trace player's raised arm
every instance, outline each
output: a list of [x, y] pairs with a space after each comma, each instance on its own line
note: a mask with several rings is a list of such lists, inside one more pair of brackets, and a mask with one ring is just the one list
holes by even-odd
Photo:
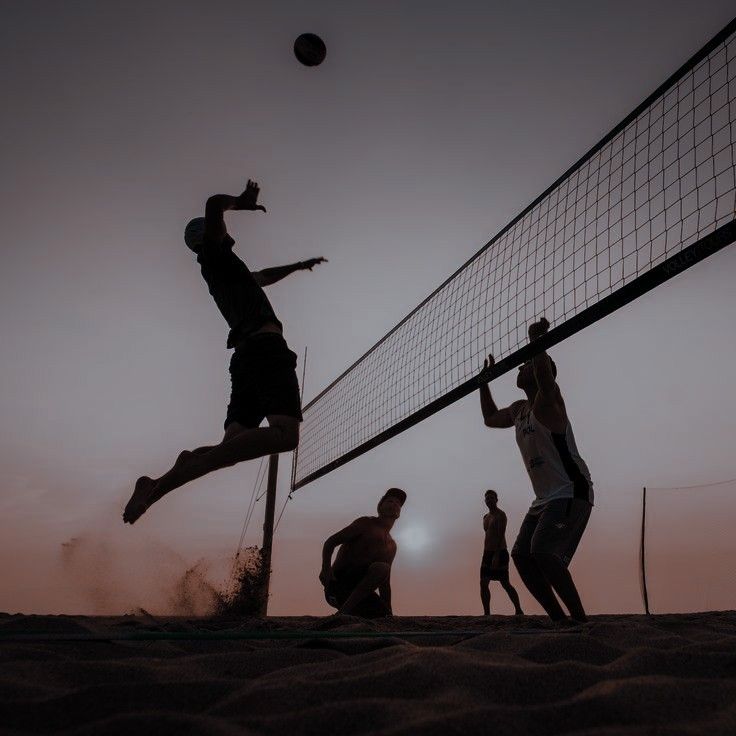
[[314, 266], [327, 261], [327, 259], [322, 257], [318, 257], [288, 265], [263, 269], [257, 272], [253, 272], [253, 276], [257, 283], [262, 287], [268, 286], [279, 281], [292, 273], [302, 270], [311, 270]]
[[213, 195], [208, 198], [205, 209], [205, 239], [212, 242], [221, 242], [227, 233], [224, 219], [224, 213], [229, 210], [245, 210], [266, 212], [266, 207], [257, 204], [260, 188], [256, 182], [248, 180], [246, 188], [239, 196], [220, 194]]
[[227, 234], [227, 230], [224, 220], [224, 212], [228, 210], [234, 198], [229, 195], [221, 194], [210, 196], [206, 202], [205, 211], [205, 241], [212, 243], [220, 243]]
[[[532, 358], [532, 367], [539, 392], [543, 397], [550, 398], [554, 397], [558, 390], [551, 360], [545, 351], [542, 351]], [[538, 321], [533, 323], [528, 327], [528, 332], [530, 343], [532, 343], [543, 335], [546, 334], [550, 326], [548, 321], [543, 317]]]
[[353, 540], [361, 534], [363, 529], [363, 523], [361, 519], [357, 519], [345, 528], [330, 536], [324, 543], [322, 553], [322, 564], [319, 578], [323, 585], [327, 584], [332, 576], [331, 564], [334, 551], [337, 547]]
[[481, 409], [485, 426], [495, 428], [508, 428], [514, 426], [514, 421], [512, 411], [512, 406], [500, 409], [496, 405], [491, 395], [487, 377], [495, 362], [493, 356], [490, 354], [484, 362], [484, 367], [478, 378]]

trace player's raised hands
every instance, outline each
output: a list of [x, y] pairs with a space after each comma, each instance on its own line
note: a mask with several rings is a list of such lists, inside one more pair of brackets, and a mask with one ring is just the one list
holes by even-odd
[[265, 207], [257, 204], [260, 189], [257, 183], [249, 179], [246, 188], [241, 195], [236, 198], [233, 209], [240, 210], [249, 210], [254, 211], [259, 210], [265, 212], [267, 211]]
[[549, 329], [550, 325], [546, 318], [543, 317], [539, 320], [531, 324], [528, 329], [528, 334], [530, 341], [536, 340], [543, 335], [546, 334]]
[[318, 257], [316, 258], [311, 258], [304, 261], [300, 262], [301, 268], [303, 270], [312, 270], [314, 266], [327, 261], [327, 259], [323, 257]]
[[495, 365], [495, 360], [492, 354], [489, 354], [487, 358], [484, 361], [483, 368], [478, 375], [477, 379], [478, 385], [480, 385], [488, 383], [490, 379], [490, 374], [492, 369]]

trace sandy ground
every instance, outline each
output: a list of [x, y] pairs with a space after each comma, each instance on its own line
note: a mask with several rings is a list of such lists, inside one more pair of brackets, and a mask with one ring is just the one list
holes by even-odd
[[470, 734], [708, 734], [736, 734], [736, 612], [656, 616], [596, 616], [586, 625], [558, 629], [542, 618], [404, 617], [368, 622], [350, 617], [251, 620], [156, 618], [143, 616], [103, 617], [28, 616], [0, 614], [0, 733], [121, 734], [139, 736], [147, 734]]

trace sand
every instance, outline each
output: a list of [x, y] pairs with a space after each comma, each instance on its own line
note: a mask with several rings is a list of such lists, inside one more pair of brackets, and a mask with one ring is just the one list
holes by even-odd
[[[736, 612], [657, 616], [594, 616], [588, 624], [559, 629], [541, 617], [404, 617], [368, 622], [350, 617], [251, 620], [0, 615], [0, 733], [124, 734], [130, 736], [150, 734], [465, 734], [707, 734], [736, 734]], [[300, 638], [245, 639], [253, 633]]]

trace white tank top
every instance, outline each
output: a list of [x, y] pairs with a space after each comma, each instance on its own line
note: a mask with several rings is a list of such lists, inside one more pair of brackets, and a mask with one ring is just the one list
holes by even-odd
[[578, 451], [569, 420], [564, 433], [554, 433], [538, 421], [528, 401], [517, 413], [515, 419], [516, 439], [536, 497], [531, 507], [543, 505], [554, 499], [577, 498], [593, 503], [593, 486], [588, 468]]

